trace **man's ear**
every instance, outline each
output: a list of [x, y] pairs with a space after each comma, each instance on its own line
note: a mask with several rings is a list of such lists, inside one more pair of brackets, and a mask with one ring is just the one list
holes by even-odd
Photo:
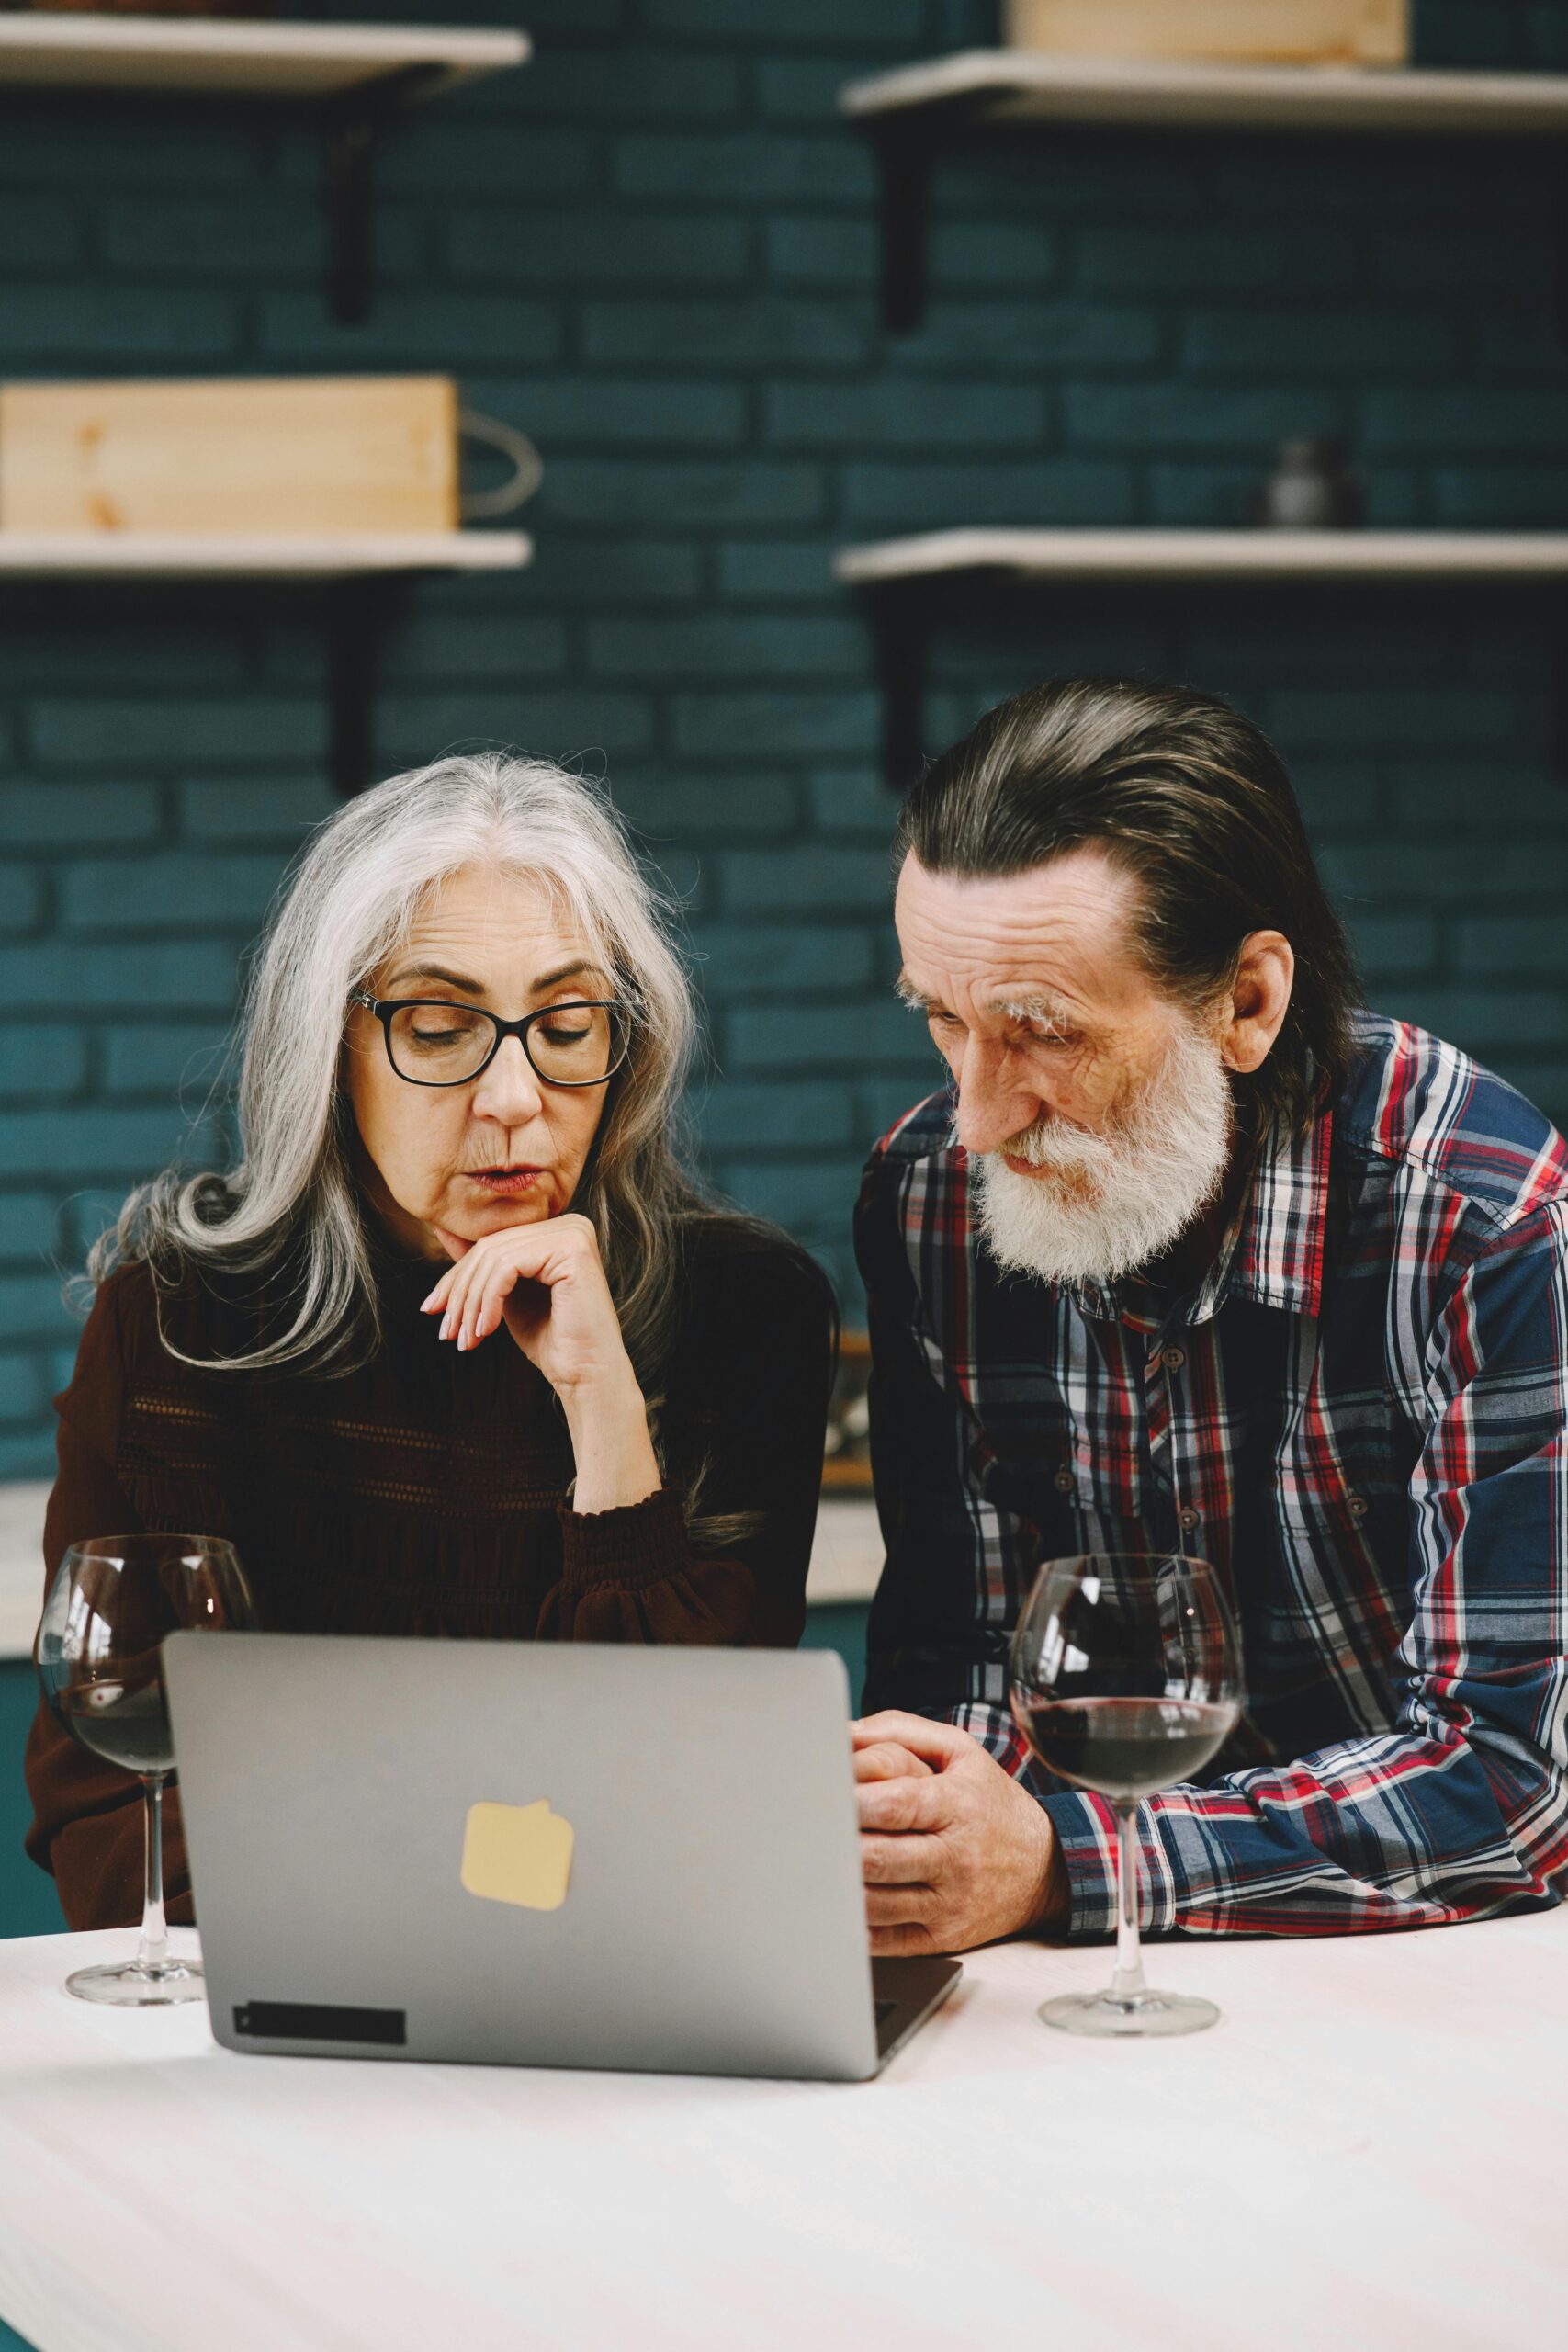
[[1243, 944], [1228, 997], [1228, 1012], [1221, 1034], [1222, 1057], [1228, 1069], [1248, 1075], [1260, 1068], [1272, 1048], [1289, 1008], [1293, 983], [1294, 957], [1289, 941], [1278, 931], [1262, 931], [1249, 934]]

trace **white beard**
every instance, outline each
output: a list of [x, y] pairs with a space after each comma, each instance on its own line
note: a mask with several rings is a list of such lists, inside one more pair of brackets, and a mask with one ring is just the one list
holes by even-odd
[[1002, 1268], [1057, 1283], [1113, 1282], [1160, 1255], [1219, 1193], [1229, 1158], [1234, 1121], [1231, 1093], [1218, 1048], [1185, 1023], [1156, 1074], [1107, 1134], [1097, 1134], [1051, 1117], [1040, 1122], [1007, 1147], [1013, 1157], [1031, 1160], [1043, 1173], [1025, 1177], [1008, 1168], [999, 1153], [970, 1155], [975, 1219], [991, 1253]]

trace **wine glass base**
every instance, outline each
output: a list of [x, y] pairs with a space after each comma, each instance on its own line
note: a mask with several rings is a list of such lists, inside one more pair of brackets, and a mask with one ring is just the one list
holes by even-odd
[[1067, 2033], [1094, 2038], [1170, 2037], [1200, 2031], [1214, 2024], [1220, 2014], [1215, 2005], [1204, 1999], [1147, 1989], [1124, 1995], [1107, 1990], [1096, 1994], [1058, 1996], [1043, 2004], [1037, 2013], [1043, 2022]]
[[125, 2007], [169, 2007], [205, 1998], [205, 1977], [200, 1962], [172, 1958], [151, 1968], [134, 1960], [122, 1963], [96, 1965], [75, 1972], [65, 1980], [65, 1989], [76, 1998], [99, 2005]]

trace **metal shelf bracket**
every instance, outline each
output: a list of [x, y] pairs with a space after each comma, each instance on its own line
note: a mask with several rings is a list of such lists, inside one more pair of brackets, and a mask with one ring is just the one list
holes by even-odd
[[903, 794], [920, 774], [925, 755], [925, 692], [931, 627], [930, 603], [922, 582], [886, 582], [868, 591], [882, 717], [881, 760], [883, 779], [891, 790]]
[[372, 181], [375, 147], [381, 130], [446, 77], [443, 66], [410, 65], [355, 88], [349, 96], [326, 109], [322, 187], [328, 223], [327, 291], [331, 317], [339, 324], [360, 324], [368, 314], [372, 275]]
[[887, 333], [900, 334], [915, 331], [923, 322], [928, 297], [932, 172], [939, 150], [972, 126], [983, 110], [973, 98], [966, 97], [868, 119], [866, 126], [877, 164], [883, 322]]
[[342, 798], [353, 797], [371, 782], [374, 753], [374, 714], [381, 647], [405, 583], [399, 575], [371, 574], [339, 580], [328, 590], [327, 628], [329, 726], [329, 770], [334, 787]]

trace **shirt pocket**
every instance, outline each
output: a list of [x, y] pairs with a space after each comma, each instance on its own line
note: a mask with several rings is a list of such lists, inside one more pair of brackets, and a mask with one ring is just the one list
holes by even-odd
[[1123, 1538], [1139, 1547], [1144, 1498], [1135, 1432], [1131, 1427], [1121, 1443], [1112, 1430], [1092, 1430], [1075, 1413], [1067, 1397], [1054, 1385], [1026, 1401], [1009, 1402], [976, 1432], [974, 1454], [980, 1489], [992, 1503], [1034, 1523], [1051, 1552], [1097, 1545], [1113, 1547]]
[[1391, 1403], [1384, 1399], [1379, 1407], [1337, 1411], [1332, 1428], [1320, 1429], [1308, 1442], [1298, 1433], [1280, 1464], [1281, 1515], [1287, 1526], [1301, 1533], [1326, 1532], [1364, 1551], [1369, 1544], [1383, 1558], [1392, 1538], [1403, 1544], [1408, 1520], [1410, 1481], [1417, 1449]]

